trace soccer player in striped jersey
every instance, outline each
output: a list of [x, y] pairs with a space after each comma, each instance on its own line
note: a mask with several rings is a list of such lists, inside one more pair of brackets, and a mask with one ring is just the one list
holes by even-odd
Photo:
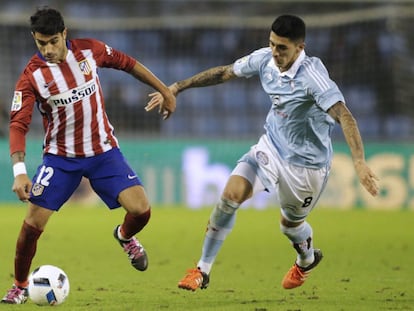
[[[350, 149], [356, 172], [360, 181], [369, 193], [375, 196], [379, 190], [376, 176], [366, 164], [363, 143], [355, 119], [347, 107], [342, 94], [319, 58], [305, 55], [305, 24], [300, 17], [289, 15], [282, 15], [272, 23], [269, 40], [269, 47], [259, 49], [229, 65], [211, 68], [185, 80], [174, 83], [170, 88], [176, 95], [188, 88], [201, 87], [223, 83], [239, 77], [259, 76], [263, 90], [269, 95], [271, 106], [264, 125], [265, 133], [253, 147], [240, 158], [227, 183], [218, 204], [213, 210], [208, 223], [200, 259], [196, 267], [190, 270], [178, 284], [179, 288], [194, 290], [208, 287], [211, 268], [223, 242], [234, 226], [236, 211], [242, 203], [259, 191], [265, 191], [272, 188], [276, 190], [280, 199], [281, 211], [280, 229], [289, 239], [297, 254], [295, 262], [281, 282], [284, 289], [291, 289], [302, 285], [312, 269], [316, 267], [322, 258], [322, 250], [314, 248], [312, 228], [306, 218], [317, 202], [326, 184], [333, 154], [331, 142], [331, 133], [336, 121], [341, 126], [347, 143]], [[155, 92], [152, 96], [155, 100], [148, 105], [147, 109], [153, 109], [163, 103], [163, 98]]]
[[[148, 266], [147, 253], [134, 236], [143, 229], [150, 219], [150, 204], [142, 184], [136, 173], [128, 164], [121, 152], [111, 124], [105, 111], [104, 99], [97, 72], [100, 66], [125, 71], [138, 80], [152, 87], [163, 95], [164, 103], [159, 110], [165, 120], [175, 111], [175, 97], [166, 85], [161, 81], [148, 69], [135, 59], [95, 39], [78, 39], [68, 40], [63, 18], [59, 11], [45, 7], [37, 10], [31, 18], [31, 32], [38, 51], [30, 60], [17, 82], [11, 109], [10, 126], [10, 152], [13, 164], [14, 178], [13, 190], [21, 201], [28, 202], [28, 210], [17, 241], [15, 261], [15, 280], [13, 286], [2, 300], [3, 303], [18, 304], [24, 303], [27, 299], [28, 276], [32, 260], [35, 255], [37, 242], [47, 223], [50, 216], [68, 200], [79, 184], [82, 177], [88, 178], [93, 189], [111, 210], [122, 206], [127, 212], [121, 224], [115, 227], [114, 236], [128, 256], [134, 268], [144, 271]], [[25, 166], [25, 140], [35, 105], [39, 109], [43, 117], [45, 129], [43, 162], [39, 167], [32, 181], [28, 177]]]

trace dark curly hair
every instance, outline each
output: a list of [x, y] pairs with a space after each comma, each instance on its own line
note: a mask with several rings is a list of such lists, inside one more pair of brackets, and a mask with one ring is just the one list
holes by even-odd
[[38, 8], [34, 15], [33, 14], [30, 18], [31, 31], [34, 33], [37, 32], [46, 35], [52, 35], [63, 32], [65, 28], [64, 21], [62, 16], [60, 12], [54, 9], [47, 7], [41, 7], [43, 8]]
[[277, 17], [271, 26], [271, 30], [278, 36], [287, 38], [293, 41], [304, 40], [306, 36], [306, 27], [304, 21], [300, 18], [296, 16], [292, 15], [282, 15]]

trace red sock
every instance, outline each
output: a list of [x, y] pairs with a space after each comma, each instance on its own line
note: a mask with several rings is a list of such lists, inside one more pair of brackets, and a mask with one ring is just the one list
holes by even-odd
[[16, 246], [15, 265], [15, 284], [20, 287], [27, 287], [28, 283], [28, 277], [32, 260], [36, 252], [37, 242], [42, 232], [42, 231], [28, 224], [24, 221], [18, 238]]
[[149, 221], [151, 213], [151, 209], [149, 209], [145, 212], [137, 216], [134, 216], [128, 212], [125, 216], [123, 224], [121, 225], [120, 232], [122, 236], [126, 239], [129, 239], [137, 233], [141, 231]]

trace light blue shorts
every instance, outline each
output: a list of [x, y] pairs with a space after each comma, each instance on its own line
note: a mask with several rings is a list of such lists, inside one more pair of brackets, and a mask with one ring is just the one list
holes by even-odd
[[329, 173], [329, 168], [325, 167], [317, 169], [295, 166], [282, 159], [275, 148], [270, 143], [266, 135], [263, 135], [257, 144], [253, 146], [246, 154], [242, 156], [232, 174], [242, 176], [250, 182], [253, 188], [253, 195], [260, 191], [272, 189], [276, 190], [280, 203], [282, 215], [287, 219], [293, 222], [299, 222], [305, 219], [317, 202], [325, 187]]

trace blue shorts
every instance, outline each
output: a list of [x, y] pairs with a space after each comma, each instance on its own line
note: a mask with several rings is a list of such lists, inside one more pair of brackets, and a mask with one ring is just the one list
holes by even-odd
[[33, 179], [33, 185], [31, 191], [30, 200], [32, 203], [51, 210], [58, 211], [63, 204], [68, 200], [80, 184], [82, 177], [88, 178], [93, 189], [106, 204], [111, 209], [119, 207], [118, 196], [121, 191], [135, 185], [143, 185], [138, 176], [128, 164], [118, 148], [115, 148], [103, 153], [95, 156], [84, 158], [71, 158], [48, 154], [43, 155], [43, 162], [38, 168], [36, 174]]

